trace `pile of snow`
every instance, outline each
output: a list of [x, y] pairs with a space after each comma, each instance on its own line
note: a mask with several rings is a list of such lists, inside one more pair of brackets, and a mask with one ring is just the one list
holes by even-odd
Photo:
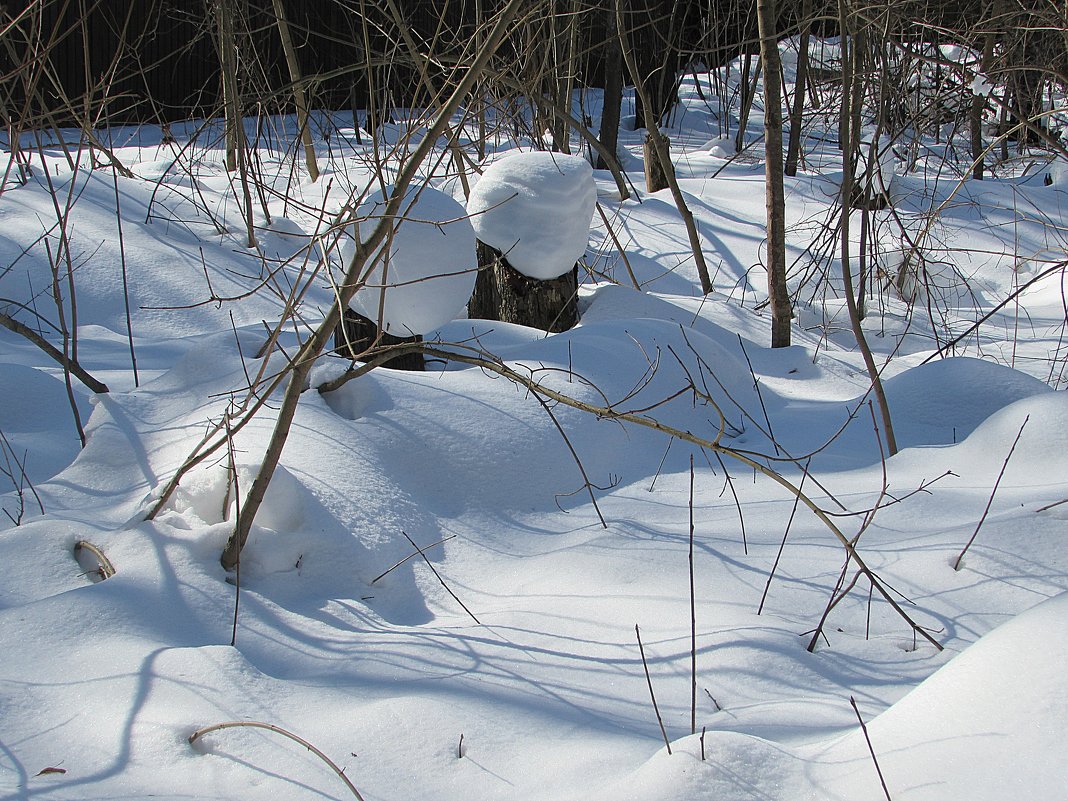
[[734, 139], [728, 136], [720, 136], [711, 140], [705, 144], [704, 149], [712, 156], [723, 159], [728, 159], [732, 158], [737, 154]]
[[580, 157], [547, 152], [528, 152], [506, 157], [490, 165], [472, 191], [467, 207], [478, 239], [504, 253], [510, 265], [528, 277], [538, 280], [552, 280], [566, 273], [585, 252], [596, 201], [596, 187], [591, 166]]
[[[371, 320], [382, 320], [382, 331], [401, 337], [426, 334], [452, 320], [465, 305], [473, 290], [476, 268], [474, 232], [462, 206], [446, 193], [428, 186], [410, 187], [405, 196], [392, 239], [384, 256], [381, 248], [373, 255], [374, 267], [366, 277], [366, 285], [356, 293], [350, 304], [352, 309]], [[353, 255], [358, 237], [367, 237], [379, 222], [393, 188], [387, 186], [385, 195], [375, 190], [356, 210], [357, 222], [349, 227], [339, 248], [342, 264], [347, 266]]]

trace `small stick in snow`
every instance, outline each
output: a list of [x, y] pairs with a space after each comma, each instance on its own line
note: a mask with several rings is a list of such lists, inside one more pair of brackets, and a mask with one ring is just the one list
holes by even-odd
[[864, 721], [861, 716], [854, 697], [850, 696], [850, 703], [856, 714], [862, 730], [885, 796], [888, 801], [892, 801], [884, 778], [873, 747]]
[[643, 645], [641, 640], [639, 627], [636, 623], [635, 631], [647, 682], [650, 693], [652, 703], [668, 754], [672, 754], [670, 743], [667, 736], [662, 717], [657, 704]]
[[[420, 554], [418, 550], [397, 562], [385, 571], [377, 576], [370, 582], [372, 585], [411, 559]], [[426, 546], [424, 550], [442, 544], [455, 538], [458, 535], [450, 535]]]
[[83, 550], [92, 554], [99, 564], [99, 566], [96, 572], [99, 576], [101, 581], [108, 579], [116, 574], [116, 570], [112, 563], [100, 548], [88, 541], [84, 540], [79, 540], [74, 547], [75, 554]]
[[419, 547], [406, 532], [402, 530], [402, 534], [415, 549], [446, 590], [460, 605], [469, 616], [473, 619], [476, 624], [481, 625], [481, 623], [475, 615], [451, 589], [438, 572], [425, 554], [425, 550]]
[[1023, 422], [1017, 435], [1004, 461], [983, 513], [972, 535], [954, 563], [954, 570], [959, 571], [962, 566], [962, 560], [976, 538], [990, 510], [995, 496], [1008, 464], [1029, 420], [1029, 414]]
[[689, 577], [691, 637], [691, 734], [696, 734], [697, 676], [696, 614], [695, 601], [694, 552], [694, 536], [695, 532], [694, 515], [694, 460], [691, 452], [690, 459], [689, 512], [689, 551], [688, 555]]

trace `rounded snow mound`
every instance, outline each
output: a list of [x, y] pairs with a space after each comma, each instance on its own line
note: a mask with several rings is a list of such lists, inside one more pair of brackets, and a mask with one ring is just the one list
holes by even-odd
[[[473, 290], [476, 271], [475, 236], [463, 206], [446, 193], [428, 186], [411, 187], [403, 200], [393, 236], [384, 255], [382, 246], [373, 256], [374, 266], [366, 279], [366, 285], [355, 294], [350, 304], [353, 310], [371, 320], [382, 320], [383, 331], [399, 337], [426, 334], [452, 320], [465, 305]], [[339, 248], [342, 264], [347, 264], [354, 254], [357, 237], [367, 237], [381, 219], [393, 187], [387, 187], [385, 194], [376, 190], [356, 210], [357, 221], [346, 230]]]
[[466, 207], [478, 239], [504, 253], [510, 265], [527, 277], [538, 280], [552, 280], [566, 273], [585, 252], [596, 201], [596, 187], [591, 166], [582, 157], [546, 152], [529, 152], [508, 156], [490, 165], [472, 191]]
[[[1042, 603], [988, 633], [869, 724], [870, 737], [878, 753], [880, 765], [894, 798], [993, 801], [1008, 798], [1061, 798], [1068, 783], [1068, 760], [1064, 760], [1063, 741], [1068, 732], [1068, 677], [1063, 668], [1068, 655], [1068, 597], [1068, 592]], [[862, 733], [856, 730], [814, 757], [820, 768], [812, 772], [817, 798], [877, 798], [871, 787], [873, 772], [870, 754]]]
[[884, 382], [899, 447], [951, 444], [962, 441], [992, 415], [1019, 400], [1054, 391], [1038, 379], [1006, 366], [971, 357], [953, 357], [915, 366]]

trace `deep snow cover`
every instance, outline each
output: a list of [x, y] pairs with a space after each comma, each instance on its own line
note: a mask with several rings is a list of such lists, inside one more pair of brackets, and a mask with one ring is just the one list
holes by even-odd
[[526, 152], [505, 157], [490, 164], [473, 187], [467, 206], [478, 239], [504, 253], [508, 261], [516, 270], [533, 279], [546, 280], [557, 278], [571, 269], [587, 249], [591, 222], [595, 209], [597, 191], [589, 161], [581, 157], [550, 152]]
[[[500, 165], [574, 164], [559, 194], [541, 194], [530, 213], [560, 209], [581, 246], [530, 242], [526, 210], [502, 215], [536, 264], [581, 260], [581, 325], [563, 335], [468, 318], [437, 278], [387, 290], [429, 292], [435, 302], [404, 300], [397, 325], [429, 333], [457, 353], [486, 355], [482, 366], [432, 359], [425, 374], [376, 369], [322, 395], [315, 388], [351, 365], [327, 353], [319, 359], [235, 576], [218, 559], [267, 447], [282, 398], [263, 389], [289, 363], [334, 298], [338, 261], [331, 222], [379, 185], [367, 137], [357, 144], [347, 114], [316, 116], [333, 138], [317, 144], [325, 173], [314, 185], [285, 153], [296, 137], [295, 120], [277, 121], [281, 140], [257, 162], [268, 202], [254, 211], [259, 249], [246, 248], [239, 195], [216, 146], [221, 124], [174, 126], [174, 144], [150, 127], [101, 131], [134, 178], [84, 159], [74, 171], [58, 145], [44, 146], [44, 166], [0, 193], [0, 309], [63, 348], [55, 291], [69, 322], [76, 305], [79, 361], [109, 389], [96, 395], [64, 372], [27, 338], [0, 329], [2, 508], [0, 606], [0, 797], [15, 799], [350, 799], [348, 788], [312, 751], [268, 728], [227, 728], [188, 742], [197, 729], [227, 721], [264, 722], [306, 739], [341, 768], [365, 799], [735, 801], [885, 799], [880, 774], [893, 801], [992, 801], [1066, 798], [1068, 718], [1068, 428], [1064, 288], [1068, 196], [1060, 164], [1039, 151], [1001, 165], [980, 183], [952, 171], [961, 141], [894, 143], [894, 210], [870, 211], [866, 331], [881, 368], [900, 452], [891, 458], [845, 310], [834, 242], [825, 240], [842, 173], [841, 155], [815, 116], [800, 175], [786, 181], [792, 290], [798, 299], [792, 348], [768, 349], [762, 146], [733, 151], [737, 107], [719, 107], [711, 78], [686, 78], [670, 134], [678, 176], [713, 270], [714, 292], [703, 298], [680, 216], [669, 193], [643, 193], [640, 131], [621, 130], [624, 164], [641, 197], [620, 202], [611, 177], [567, 157], [523, 154], [532, 143], [500, 137], [476, 192], [505, 201]], [[422, 265], [451, 273], [456, 209], [429, 188], [398, 229], [398, 270], [415, 231]], [[221, 446], [189, 471], [152, 520], [145, 515], [198, 443], [213, 432]], [[60, 243], [54, 197], [69, 205], [70, 274]], [[743, 460], [773, 469], [820, 507], [822, 521], [781, 484]], [[850, 540], [890, 599], [851, 563], [834, 529]], [[428, 166], [419, 184], [452, 191], [457, 177]], [[378, 132], [391, 145], [423, 126], [404, 119]], [[589, 227], [591, 180], [611, 230]], [[663, 433], [666, 427], [728, 448], [720, 454]], [[105, 580], [83, 541], [100, 550], [116, 570]], [[603, 413], [545, 400], [549, 389]], [[908, 255], [907, 240], [924, 244], [922, 271]], [[508, 368], [536, 383], [521, 387], [492, 369]], [[650, 697], [651, 684], [672, 752], [668, 754]], [[371, 285], [357, 296], [374, 313], [378, 295]], [[759, 99], [746, 142], [760, 139]], [[601, 98], [590, 92], [582, 104], [596, 116]], [[402, 317], [440, 304], [442, 316]], [[913, 631], [890, 600], [923, 629]]]

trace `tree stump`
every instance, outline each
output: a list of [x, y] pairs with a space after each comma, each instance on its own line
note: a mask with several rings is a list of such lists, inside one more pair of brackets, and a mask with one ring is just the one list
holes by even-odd
[[477, 247], [479, 269], [473, 293], [468, 305], [468, 316], [473, 319], [486, 319], [519, 324], [554, 333], [570, 330], [578, 321], [577, 289], [578, 285], [577, 265], [558, 278], [544, 281], [529, 278], [513, 268], [501, 252], [479, 240]]
[[[351, 309], [346, 309], [342, 321], [334, 331], [334, 352], [338, 355], [351, 359], [358, 359], [370, 348], [423, 341], [421, 335], [405, 338], [401, 338], [385, 333], [380, 333], [376, 323]], [[425, 371], [424, 358], [422, 353], [415, 352], [398, 355], [387, 360], [381, 366], [400, 370]]]

